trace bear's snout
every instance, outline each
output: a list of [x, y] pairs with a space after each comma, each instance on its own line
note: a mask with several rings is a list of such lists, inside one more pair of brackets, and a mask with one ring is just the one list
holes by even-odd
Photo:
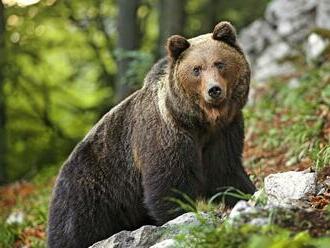
[[220, 98], [222, 90], [219, 86], [213, 86], [208, 89], [208, 94], [211, 98], [216, 99]]
[[226, 90], [225, 89], [221, 84], [216, 82], [217, 81], [212, 80], [212, 81], [207, 83], [206, 88], [204, 92], [204, 97], [206, 102], [207, 102], [210, 104], [218, 106], [226, 97], [225, 98], [226, 93], [225, 95]]

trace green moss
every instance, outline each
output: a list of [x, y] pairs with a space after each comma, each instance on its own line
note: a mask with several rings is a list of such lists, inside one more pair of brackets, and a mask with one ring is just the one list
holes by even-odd
[[310, 33], [315, 33], [319, 35], [324, 38], [329, 39], [330, 39], [330, 31], [329, 29], [319, 28], [315, 28], [313, 29], [312, 29]]

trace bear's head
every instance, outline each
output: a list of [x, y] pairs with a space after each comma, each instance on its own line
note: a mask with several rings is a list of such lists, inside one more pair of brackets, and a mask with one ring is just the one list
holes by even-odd
[[169, 98], [171, 110], [175, 112], [177, 118], [184, 119], [188, 125], [195, 123], [216, 125], [221, 123], [226, 124], [230, 123], [233, 119], [240, 111], [246, 103], [249, 89], [250, 75], [250, 70], [249, 65], [241, 49], [237, 43], [236, 32], [233, 26], [228, 22], [221, 22], [215, 26], [213, 33], [204, 35], [188, 40], [182, 36], [176, 35], [172, 36], [168, 39], [167, 46], [169, 61], [169, 86], [170, 94]]

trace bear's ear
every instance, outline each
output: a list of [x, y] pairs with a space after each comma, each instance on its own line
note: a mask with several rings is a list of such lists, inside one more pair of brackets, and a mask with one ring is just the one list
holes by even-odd
[[172, 59], [176, 60], [180, 55], [180, 54], [188, 48], [190, 47], [190, 44], [187, 39], [179, 35], [172, 35], [167, 41], [167, 48], [168, 54]]
[[219, 23], [215, 26], [215, 27], [213, 31], [213, 36], [212, 34], [213, 39], [217, 40], [222, 41], [231, 45], [235, 45], [236, 43], [236, 32], [235, 28], [228, 22], [224, 21]]

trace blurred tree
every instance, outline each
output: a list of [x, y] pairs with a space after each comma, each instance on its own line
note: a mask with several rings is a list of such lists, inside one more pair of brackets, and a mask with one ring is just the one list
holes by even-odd
[[159, 28], [158, 51], [158, 57], [164, 56], [166, 51], [164, 48], [168, 37], [172, 35], [177, 34], [184, 35], [184, 30], [186, 18], [186, 14], [185, 10], [186, 0], [159, 0], [159, 5], [158, 9], [159, 13]]
[[193, 37], [200, 34], [205, 33], [211, 32], [216, 24], [220, 21], [226, 20], [231, 22], [235, 26], [238, 31], [243, 28], [256, 19], [262, 16], [267, 5], [270, 0], [248, 0], [244, 1], [240, 0], [233, 0], [229, 1], [221, 0], [197, 0], [199, 1], [192, 0], [194, 1], [187, 1], [186, 8], [187, 15], [185, 27], [185, 34], [189, 37]]
[[6, 182], [7, 178], [6, 171], [6, 139], [7, 141], [6, 134], [6, 115], [5, 102], [4, 85], [5, 77], [4, 73], [5, 69], [4, 70], [5, 64], [5, 23], [4, 6], [1, 0], [0, 2], [0, 185]]
[[138, 8], [141, 3], [141, 0], [119, 0], [118, 5], [119, 11], [117, 24], [118, 32], [118, 44], [119, 52], [117, 58], [118, 70], [117, 74], [116, 93], [116, 100], [119, 101], [127, 96], [135, 90], [132, 86], [137, 84], [134, 82], [126, 82], [126, 73], [129, 67], [131, 60], [130, 56], [127, 56], [127, 52], [137, 50], [139, 47], [139, 25], [137, 16], [137, 12]]
[[[74, 146], [86, 133], [99, 117], [101, 108], [104, 104], [106, 99], [111, 97], [112, 92], [111, 88], [103, 84], [104, 66], [109, 74], [113, 75], [115, 71], [115, 65], [108, 56], [104, 35], [96, 27], [95, 22], [91, 22], [93, 30], [85, 31], [77, 26], [70, 18], [71, 10], [62, 2], [48, 0], [26, 7], [11, 6], [6, 5], [7, 26], [6, 33], [6, 86], [5, 91], [6, 95], [7, 139], [11, 141], [7, 143], [7, 172], [9, 180], [36, 175], [39, 170], [52, 166], [59, 166]], [[78, 4], [74, 13], [77, 19], [84, 16], [79, 24], [83, 26], [90, 22], [85, 18], [94, 18], [94, 14], [97, 13], [98, 7], [88, 8], [88, 3], [95, 7], [95, 1], [85, 1], [81, 4], [76, 1], [70, 1]], [[82, 8], [88, 9], [88, 12], [80, 12]], [[92, 47], [91, 42], [98, 47]]]
[[213, 29], [215, 26], [220, 20], [219, 12], [219, 8], [217, 8], [217, 6], [221, 6], [221, 3], [225, 1], [222, 0], [207, 0], [203, 6], [201, 6], [201, 10], [205, 13], [207, 13], [207, 15], [204, 15], [202, 22], [200, 33], [208, 33], [213, 31]]
[[102, 0], [90, 0], [76, 1], [64, 0], [62, 5], [58, 4], [57, 8], [58, 10], [65, 9], [63, 17], [64, 20], [69, 20], [71, 25], [78, 29], [86, 41], [87, 45], [94, 54], [92, 61], [98, 69], [99, 73], [96, 81], [101, 87], [105, 87], [109, 90], [107, 96], [98, 108], [101, 116], [108, 111], [111, 106], [115, 104], [115, 102], [113, 95], [115, 88], [115, 78], [116, 68], [114, 55], [115, 47], [116, 46], [114, 37], [116, 37], [115, 26], [117, 6], [113, 0], [104, 1]]

